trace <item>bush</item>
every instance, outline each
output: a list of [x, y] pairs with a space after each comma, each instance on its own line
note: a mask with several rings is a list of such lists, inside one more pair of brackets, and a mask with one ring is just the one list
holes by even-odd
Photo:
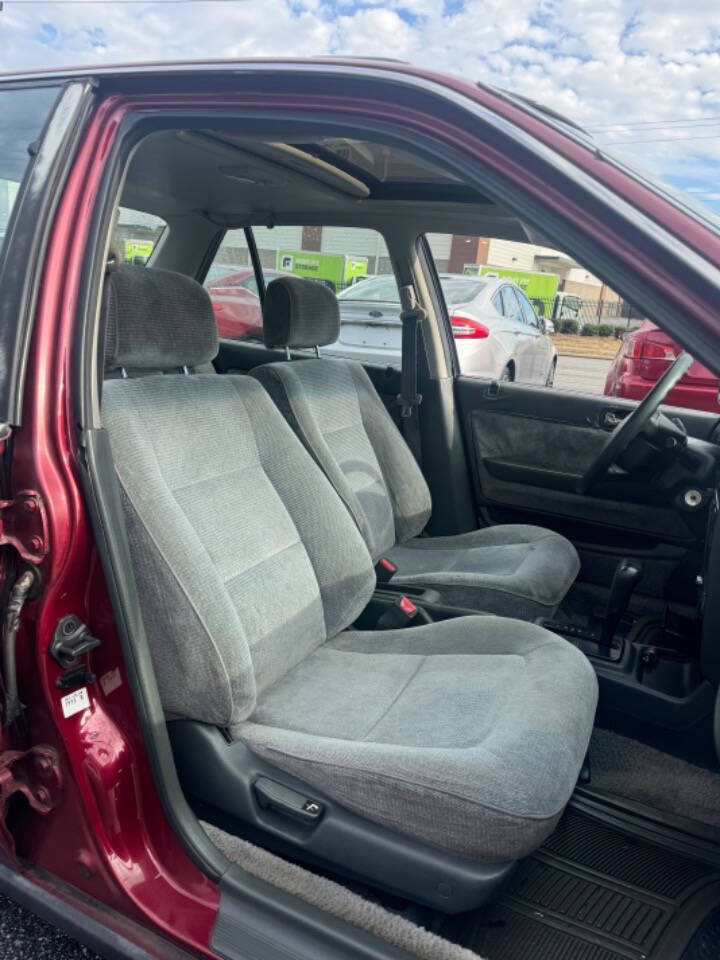
[[597, 336], [599, 331], [598, 325], [586, 323], [581, 328], [579, 333], [583, 336]]
[[599, 324], [597, 328], [597, 332], [598, 336], [603, 337], [609, 337], [613, 335], [614, 331], [612, 325], [608, 324]]
[[579, 331], [579, 324], [577, 320], [570, 318], [560, 319], [558, 323], [558, 332], [562, 334], [577, 335]]
[[616, 325], [613, 330], [614, 335], [616, 339], [622, 339], [624, 335], [628, 329], [626, 326], [618, 326]]

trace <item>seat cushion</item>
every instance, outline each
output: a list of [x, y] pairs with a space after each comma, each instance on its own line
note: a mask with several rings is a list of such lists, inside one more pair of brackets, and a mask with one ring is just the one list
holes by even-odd
[[564, 640], [533, 624], [490, 616], [465, 617], [405, 630], [343, 633], [314, 652], [261, 696], [254, 714], [231, 731], [268, 762], [296, 776], [364, 817], [439, 847], [474, 858], [516, 859], [536, 849], [553, 829], [571, 794], [589, 742], [597, 698], [597, 680], [587, 658]]
[[414, 539], [395, 546], [387, 555], [399, 568], [392, 583], [429, 586], [438, 589], [447, 604], [527, 619], [552, 615], [572, 584], [580, 568], [579, 558], [573, 545], [565, 538], [549, 530], [529, 525], [499, 525], [456, 536]]

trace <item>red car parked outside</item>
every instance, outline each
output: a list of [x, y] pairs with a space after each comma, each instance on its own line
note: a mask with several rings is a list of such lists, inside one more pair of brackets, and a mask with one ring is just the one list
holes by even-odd
[[[206, 284], [211, 300], [217, 323], [220, 337], [233, 340], [262, 339], [262, 314], [260, 301], [257, 290], [257, 283], [252, 265], [244, 269], [212, 280]], [[279, 271], [264, 270], [266, 281], [280, 275]]]
[[[642, 399], [682, 352], [682, 347], [650, 321], [645, 321], [639, 328], [625, 336], [622, 345], [608, 373], [604, 390], [605, 395], [636, 400]], [[720, 409], [718, 398], [720, 380], [696, 359], [687, 373], [664, 401], [666, 405], [681, 407], [717, 413]]]

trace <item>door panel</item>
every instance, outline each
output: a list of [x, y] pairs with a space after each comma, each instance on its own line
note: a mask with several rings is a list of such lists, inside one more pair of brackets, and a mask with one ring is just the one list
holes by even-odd
[[[635, 484], [633, 489], [607, 485], [588, 497], [574, 492], [577, 479], [606, 442], [611, 426], [604, 426], [608, 413], [623, 416], [636, 405], [632, 401], [460, 377], [456, 381], [456, 395], [471, 463], [480, 518], [483, 523], [526, 522], [554, 529], [570, 538], [578, 548], [583, 562], [583, 579], [607, 584], [619, 557], [627, 554], [643, 558], [646, 570], [641, 592], [660, 597], [682, 594], [691, 603], [694, 596], [694, 583], [705, 533], [703, 514], [688, 514], [652, 500], [652, 490]], [[667, 408], [670, 415], [681, 418], [690, 436], [709, 440], [719, 421], [713, 414]]]
[[[675, 509], [636, 500], [632, 502], [603, 495], [602, 486], [596, 496], [582, 496], [574, 492], [575, 482], [606, 442], [613, 417], [607, 415], [624, 415], [635, 406], [634, 402], [600, 396], [486, 381], [461, 377], [456, 380], [456, 389], [468, 446], [471, 452], [479, 502], [482, 507], [510, 507], [545, 519], [549, 516], [584, 519], [588, 524], [609, 525], [681, 541], [696, 539], [696, 528]], [[719, 420], [713, 414], [673, 409], [670, 415], [681, 418], [690, 435], [707, 440]]]

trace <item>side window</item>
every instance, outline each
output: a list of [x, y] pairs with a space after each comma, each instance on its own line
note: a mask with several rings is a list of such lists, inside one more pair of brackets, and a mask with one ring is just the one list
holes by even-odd
[[[252, 228], [266, 286], [277, 276], [291, 274], [323, 283], [337, 295], [340, 309], [341, 327], [338, 341], [319, 348], [322, 354], [397, 367], [401, 366], [401, 333], [399, 293], [384, 240], [378, 232], [369, 229], [320, 226], [278, 226]], [[262, 313], [257, 284], [244, 230], [226, 232], [205, 280], [218, 323], [219, 335], [226, 339], [262, 342]]]
[[163, 219], [155, 215], [124, 207], [118, 207], [111, 245], [119, 260], [124, 263], [138, 265], [147, 265], [151, 258], [167, 226]]
[[537, 316], [532, 306], [525, 296], [521, 293], [517, 293], [517, 295], [524, 320], [529, 326], [539, 328], [540, 324]]
[[509, 285], [504, 285], [501, 289], [501, 295], [503, 303], [503, 312], [506, 317], [517, 322], [523, 322], [523, 319], [517, 297], [513, 289]]
[[[465, 376], [511, 380], [541, 388], [587, 393], [606, 397], [611, 404], [616, 397], [637, 401], [645, 397], [679, 354], [682, 347], [576, 259], [572, 251], [493, 236], [430, 233], [426, 237], [445, 298], [460, 372]], [[720, 414], [718, 395], [720, 380], [697, 360], [682, 382], [668, 395], [667, 404]], [[474, 295], [462, 285], [470, 277], [481, 285]], [[519, 320], [519, 327], [507, 323], [507, 318]]]

